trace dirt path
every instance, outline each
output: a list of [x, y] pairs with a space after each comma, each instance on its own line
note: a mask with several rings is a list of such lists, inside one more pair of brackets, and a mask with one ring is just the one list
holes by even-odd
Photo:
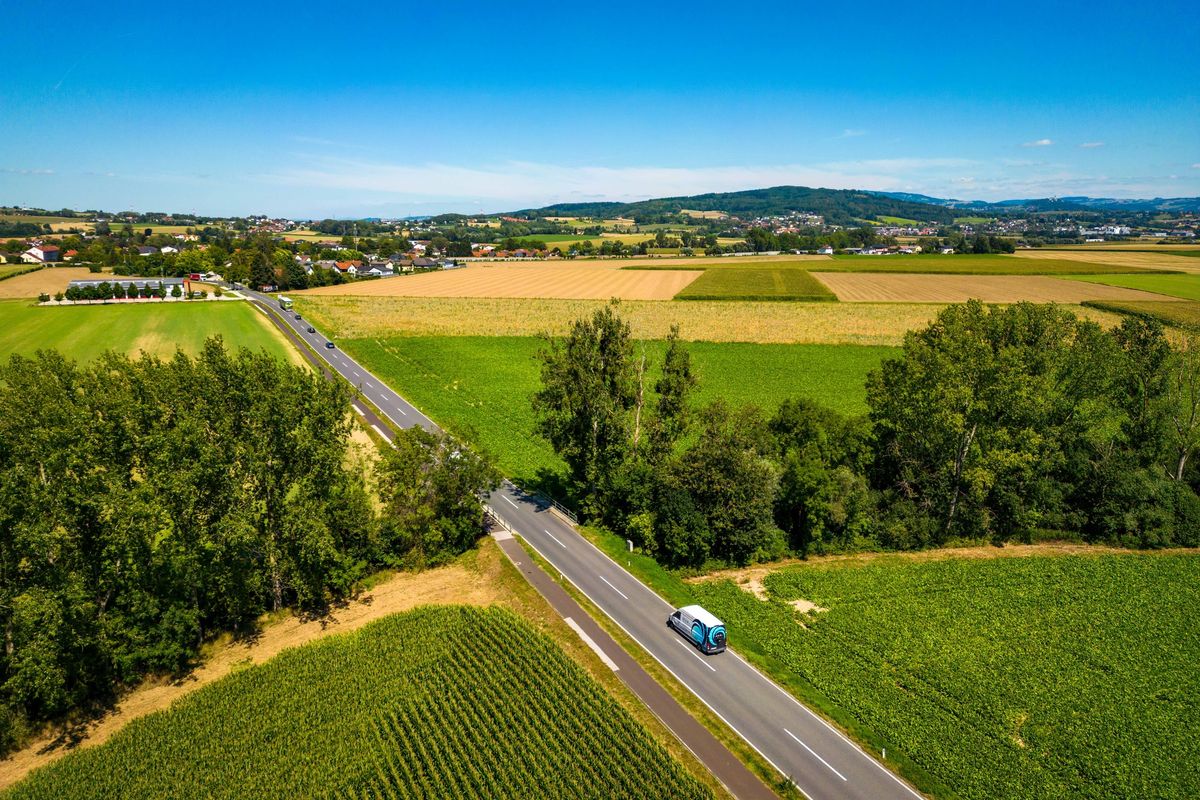
[[[231, 641], [217, 645], [201, 666], [179, 681], [148, 681], [125, 696], [113, 711], [67, 735], [44, 736], [0, 762], [0, 791], [23, 779], [33, 769], [49, 764], [74, 749], [103, 743], [132, 720], [167, 707], [176, 700], [241, 668], [266, 661], [288, 648], [297, 647], [331, 634], [353, 631], [374, 620], [421, 605], [445, 603], [487, 605], [500, 599], [496, 583], [479, 572], [457, 564], [420, 573], [405, 573], [393, 576], [323, 618], [307, 620], [292, 616], [264, 627], [260, 635], [251, 641]], [[484, 572], [499, 568], [499, 553], [492, 547], [479, 552], [479, 565]]]
[[1031, 545], [1009, 544], [1003, 547], [985, 546], [945, 548], [909, 552], [863, 553], [844, 555], [811, 556], [806, 560], [791, 558], [748, 567], [727, 569], [684, 579], [688, 583], [702, 583], [729, 580], [762, 600], [769, 599], [763, 581], [768, 575], [786, 568], [803, 565], [817, 565], [840, 562], [867, 562], [883, 558], [921, 561], [959, 559], [982, 559], [1057, 555], [1144, 554], [1196, 553], [1195, 549], [1183, 548], [1143, 551], [1097, 545], [1066, 543], [1044, 543]]

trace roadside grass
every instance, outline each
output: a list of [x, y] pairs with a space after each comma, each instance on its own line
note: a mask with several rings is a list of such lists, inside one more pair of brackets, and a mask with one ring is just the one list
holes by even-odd
[[1102, 311], [1153, 320], [1166, 326], [1192, 330], [1200, 330], [1200, 302], [1190, 300], [1170, 301], [1100, 301], [1086, 301], [1085, 306]]
[[793, 269], [771, 269], [767, 270], [708, 270], [675, 296], [675, 300], [733, 300], [756, 301], [836, 301], [835, 295], [818, 280], [806, 271]]
[[[339, 339], [339, 346], [441, 425], [487, 451], [507, 474], [526, 486], [551, 486], [565, 468], [548, 443], [534, 433], [535, 417], [529, 401], [540, 385], [539, 366], [534, 357], [544, 343], [536, 337], [412, 337]], [[771, 414], [785, 398], [804, 396], [848, 414], [865, 411], [865, 374], [895, 352], [894, 348], [826, 345], [769, 345], [695, 342], [688, 345], [699, 381], [696, 402], [701, 405], [721, 397], [732, 405], [756, 404]], [[662, 340], [636, 343], [639, 355], [644, 347], [648, 360], [656, 370], [666, 346]], [[646, 384], [652, 386], [657, 376], [650, 369]]]
[[30, 355], [40, 349], [55, 349], [72, 359], [89, 360], [110, 349], [136, 356], [140, 350], [159, 357], [170, 357], [178, 348], [189, 354], [198, 353], [207, 338], [220, 334], [229, 348], [263, 349], [271, 355], [296, 362], [299, 356], [266, 319], [246, 302], [222, 301], [177, 302], [158, 304], [104, 305], [68, 307], [39, 307], [22, 300], [0, 301], [0, 358], [5, 359], [15, 353]]
[[[922, 788], [968, 800], [999, 797], [1078, 798], [1141, 797], [1188, 798], [1200, 795], [1200, 775], [1192, 768], [1200, 757], [1200, 738], [1179, 733], [1193, 727], [1193, 698], [1200, 695], [1200, 679], [1193, 667], [1200, 655], [1200, 640], [1193, 636], [1200, 596], [1190, 589], [1200, 578], [1200, 559], [1193, 553], [1085, 553], [985, 559], [973, 558], [918, 559], [900, 555], [788, 566], [763, 578], [767, 602], [727, 579], [690, 585], [691, 597], [725, 621], [733, 645], [802, 697], [824, 697], [835, 716], [876, 750], [886, 744], [889, 762], [901, 755], [937, 783]], [[804, 614], [789, 605], [794, 600], [807, 600], [826, 610]]]
[[1147, 291], [1187, 300], [1200, 301], [1200, 275], [1179, 273], [1177, 274], [1137, 274], [1096, 276], [1092, 275], [1069, 276], [1068, 279]]

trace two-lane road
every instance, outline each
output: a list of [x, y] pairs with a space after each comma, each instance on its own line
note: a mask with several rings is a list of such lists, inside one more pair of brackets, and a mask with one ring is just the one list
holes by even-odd
[[[487, 499], [492, 512], [647, 652], [808, 797], [817, 800], [858, 797], [864, 800], [909, 800], [922, 797], [884, 766], [730, 649], [716, 656], [705, 656], [665, 624], [673, 607], [584, 538], [568, 520], [550, 509], [545, 501], [506, 482]], [[419, 425], [434, 431], [438, 426], [343, 351], [324, 347], [328, 339], [318, 331], [309, 334], [310, 323], [278, 308], [272, 297], [242, 291], [273, 310], [335, 371], [352, 384], [399, 429]], [[730, 644], [736, 647], [737, 629], [729, 630]]]

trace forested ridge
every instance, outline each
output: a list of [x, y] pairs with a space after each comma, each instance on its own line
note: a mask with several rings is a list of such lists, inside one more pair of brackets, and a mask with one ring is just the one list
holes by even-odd
[[348, 390], [311, 372], [248, 349], [232, 354], [213, 338], [195, 359], [180, 353], [167, 362], [147, 356], [137, 360], [111, 353], [83, 366], [48, 350], [0, 364], [0, 618], [5, 642], [0, 658], [0, 744], [5, 750], [20, 741], [30, 723], [58, 719], [112, 697], [147, 674], [186, 672], [206, 638], [225, 630], [248, 630], [262, 613], [287, 607], [315, 610], [348, 593], [375, 568], [430, 565], [471, 546], [481, 533], [480, 493], [494, 485], [495, 473], [482, 458], [450, 438], [418, 430], [401, 433], [366, 480], [367, 465], [347, 458], [351, 419]]
[[1129, 318], [1111, 331], [1061, 308], [1026, 303], [991, 308], [975, 301], [946, 308], [926, 329], [908, 333], [900, 357], [887, 360], [867, 378], [868, 415], [849, 418], [804, 399], [787, 400], [771, 415], [756, 407], [732, 408], [721, 402], [695, 409], [691, 400], [696, 381], [685, 344], [672, 335], [658, 382], [647, 385], [647, 366], [615, 304], [577, 321], [568, 336], [550, 340], [541, 353], [542, 387], [533, 399], [539, 430], [567, 463], [569, 496], [587, 518], [611, 528], [669, 565], [699, 568], [766, 560], [794, 552], [922, 548], [959, 540], [1002, 542], [1064, 537], [1136, 547], [1195, 546], [1200, 542], [1200, 472], [1193, 457], [1200, 442], [1200, 346], [1189, 336], [1173, 347], [1158, 322]]

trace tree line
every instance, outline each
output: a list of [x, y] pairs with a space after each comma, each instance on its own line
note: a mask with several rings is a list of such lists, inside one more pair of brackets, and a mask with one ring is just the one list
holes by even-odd
[[482, 531], [481, 494], [495, 486], [496, 472], [482, 457], [447, 436], [416, 430], [401, 432], [374, 465], [347, 456], [351, 421], [348, 389], [262, 353], [227, 351], [216, 337], [195, 358], [179, 353], [167, 362], [147, 356], [134, 360], [111, 352], [84, 366], [48, 350], [0, 364], [0, 620], [5, 644], [0, 655], [0, 749], [15, 747], [39, 721], [60, 719], [109, 699], [147, 674], [182, 674], [194, 663], [202, 643], [221, 631], [249, 631], [262, 613], [287, 607], [315, 610], [351, 593], [369, 573], [382, 567], [405, 568], [438, 563], [472, 546]]
[[1158, 322], [1129, 318], [1110, 331], [1058, 307], [1028, 304], [992, 308], [975, 301], [947, 308], [926, 329], [908, 333], [899, 357], [887, 360], [867, 377], [867, 415], [848, 417], [803, 398], [788, 400], [771, 414], [755, 407], [733, 408], [722, 402], [694, 408], [695, 375], [686, 346], [673, 330], [656, 382], [649, 386], [650, 367], [614, 304], [576, 322], [566, 337], [549, 340], [540, 353], [542, 384], [532, 400], [540, 432], [567, 463], [569, 497], [586, 518], [619, 533], [672, 567], [743, 564], [793, 553], [930, 547], [957, 540], [1020, 541], [1062, 536], [1135, 547], [1200, 545], [1200, 473], [1193, 457], [1200, 444], [1200, 345], [1190, 338], [1173, 347]]

